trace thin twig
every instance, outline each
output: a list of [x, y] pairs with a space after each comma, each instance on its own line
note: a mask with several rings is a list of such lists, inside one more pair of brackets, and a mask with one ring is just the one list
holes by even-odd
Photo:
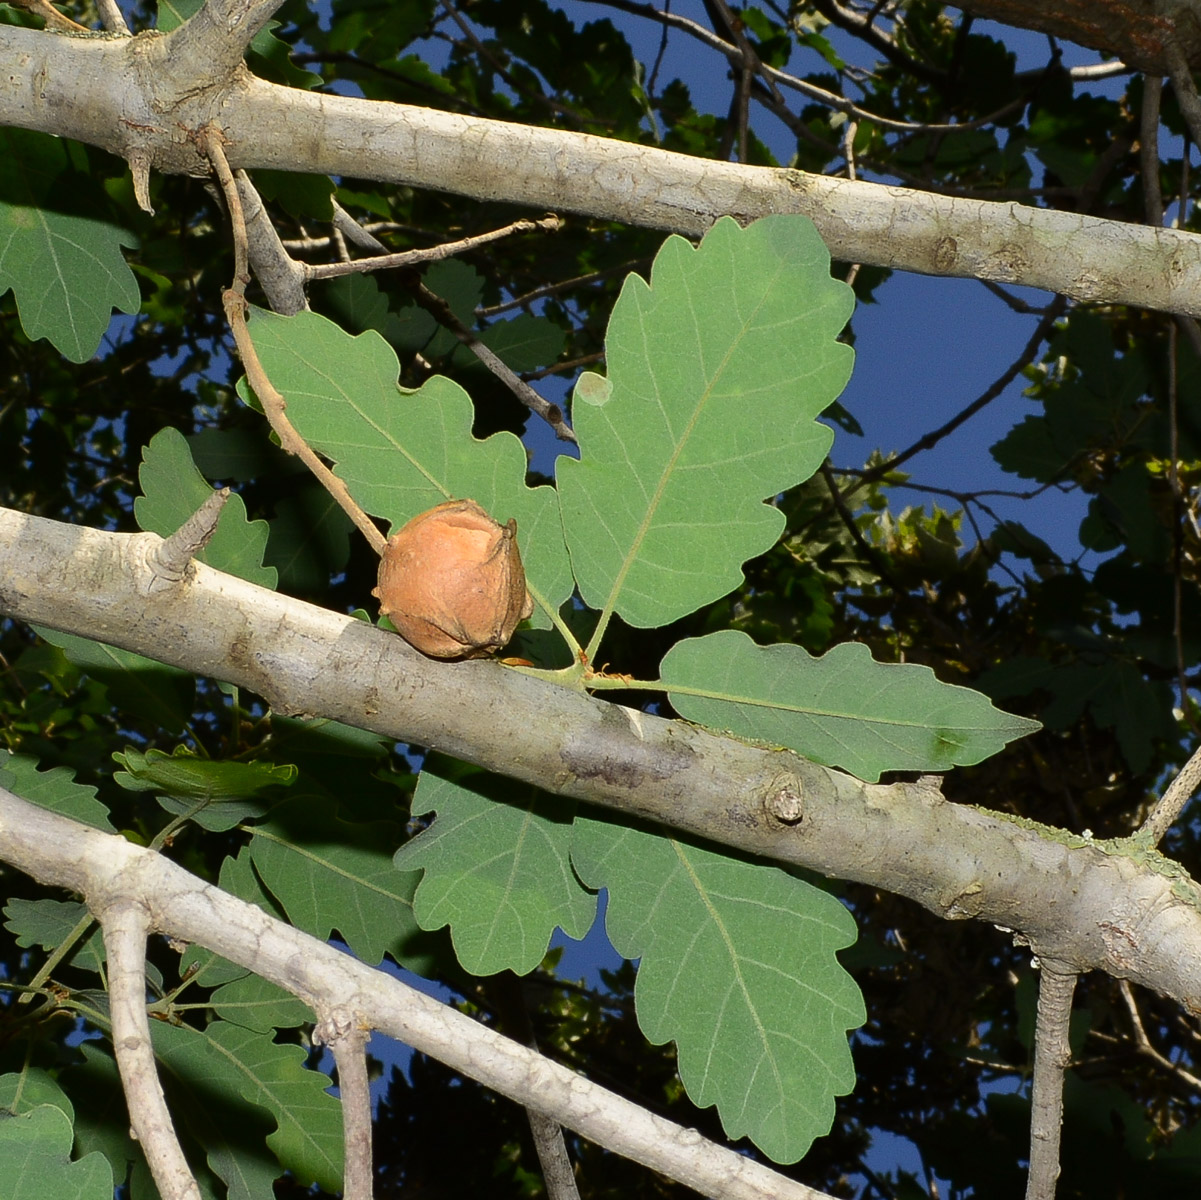
[[372, 1131], [371, 1103], [366, 1061], [367, 1032], [353, 1014], [338, 1010], [323, 1017], [313, 1030], [314, 1043], [327, 1045], [334, 1056], [343, 1117], [345, 1160], [343, 1184], [343, 1200], [373, 1200]]
[[386, 253], [345, 262], [313, 265], [303, 264], [302, 268], [308, 280], [328, 279], [356, 273], [365, 273], [378, 270], [404, 268], [445, 259], [515, 234], [534, 231], [555, 232], [562, 228], [562, 222], [553, 215], [538, 220], [522, 219], [490, 232], [427, 248], [394, 253]]
[[1144, 75], [1143, 100], [1140, 115], [1140, 169], [1144, 201], [1144, 219], [1146, 224], [1158, 227], [1162, 226], [1164, 213], [1160, 180], [1160, 167], [1158, 143], [1162, 89], [1162, 78], [1157, 75]]
[[510, 368], [458, 319], [446, 302], [418, 280], [413, 280], [412, 293], [418, 304], [432, 315], [466, 347], [528, 408], [547, 422], [560, 440], [578, 444], [574, 432], [567, 424], [562, 409], [544, 398]]
[[1180, 1080], [1193, 1090], [1201, 1093], [1201, 1079], [1165, 1056], [1152, 1044], [1146, 1030], [1134, 996], [1133, 990], [1128, 980], [1123, 979], [1118, 981], [1119, 989], [1130, 1016], [1136, 1044], [1141, 1054]]
[[333, 226], [345, 239], [375, 254], [387, 254], [387, 247], [367, 229], [351, 216], [335, 198], [333, 204]]
[[844, 500], [867, 484], [886, 475], [919, 453], [930, 449], [1001, 395], [1008, 386], [1033, 359], [1066, 308], [1066, 299], [1060, 295], [1048, 307], [1021, 353], [1009, 366], [981, 395], [944, 424], [928, 432], [904, 450], [864, 472], [857, 483], [843, 493]]
[[11, 6], [42, 18], [47, 29], [58, 32], [77, 33], [90, 33], [88, 27], [78, 23], [61, 13], [47, 0], [8, 0]]
[[579, 1200], [580, 1194], [570, 1159], [567, 1152], [562, 1128], [557, 1121], [528, 1107], [526, 1113], [549, 1200]]
[[98, 15], [105, 30], [111, 33], [121, 33], [129, 36], [131, 32], [115, 0], [95, 0]]
[[977, 281], [1015, 312], [1024, 315], [1044, 316], [1048, 310], [1046, 305], [1033, 305], [1021, 298], [1011, 293], [1004, 287], [990, 280], [981, 279]]
[[147, 910], [134, 900], [121, 900], [110, 905], [100, 916], [109, 970], [108, 986], [112, 1027], [112, 1040], [133, 1131], [141, 1146], [162, 1200], [200, 1200], [200, 1191], [180, 1147], [157, 1073], [146, 1008], [145, 949], [149, 926]]
[[525, 308], [537, 300], [589, 285], [615, 275], [625, 276], [634, 271], [645, 271], [650, 262], [648, 258], [631, 259], [618, 265], [577, 276], [554, 283], [541, 285], [525, 293], [491, 306], [478, 306], [475, 311], [478, 317], [491, 317], [516, 308]]
[[[528, 1105], [526, 1113], [549, 1200], [579, 1200], [579, 1192], [561, 1125], [553, 1118]], [[529, 1013], [524, 981], [509, 973], [502, 973], [487, 980], [482, 989], [484, 998], [493, 1005], [503, 1031], [537, 1053], [539, 1048]]]
[[[767, 64], [761, 64], [761, 76], [768, 84], [787, 87], [838, 111], [888, 130], [923, 133], [932, 132], [958, 133], [982, 127], [992, 123], [1025, 104], [1029, 97], [1010, 101], [995, 111], [970, 121], [942, 124], [902, 121], [870, 112], [844, 97]], [[697, 22], [634, 0], [601, 0], [608, 6], [678, 28], [725, 56], [735, 70], [744, 66], [744, 58], [738, 46], [723, 39]]]
[[230, 495], [230, 489], [226, 487], [213, 491], [198, 509], [173, 533], [151, 552], [149, 564], [157, 581], [168, 584], [178, 583], [183, 577], [189, 563], [210, 541], [216, 530], [221, 514]]
[[228, 322], [248, 380], [284, 450], [297, 456], [304, 462], [368, 540], [373, 549], [382, 556], [386, 543], [384, 536], [350, 495], [344, 483], [325, 465], [294, 428], [286, 415], [284, 398], [272, 385], [262, 366], [247, 328], [245, 290], [248, 279], [246, 271], [247, 255], [245, 226], [238, 189], [222, 148], [220, 131], [211, 126], [200, 133], [199, 147], [209, 158], [225, 195], [233, 233], [235, 257], [235, 276], [233, 284], [222, 295]]
[[507, 67], [505, 61], [494, 52], [477, 36], [468, 23], [448, 0], [442, 0], [443, 10], [458, 26], [464, 38], [481, 60], [516, 93], [556, 114], [569, 117], [582, 127], [593, 126], [607, 126], [611, 123], [586, 116], [541, 91], [526, 87]]
[[234, 172], [246, 230], [248, 262], [273, 311], [283, 315], [293, 315], [308, 308], [305, 292], [304, 264], [297, 262], [286, 250], [260, 196], [244, 170]]
[[829, 494], [831, 503], [845, 527], [858, 547], [865, 561], [871, 564], [881, 578], [890, 588], [899, 593], [903, 590], [891, 569], [886, 557], [879, 549], [868, 542], [845, 501], [845, 493], [841, 492], [832, 468], [827, 460], [820, 468], [821, 473]]
[[928, 63], [915, 59], [903, 50], [894, 39], [874, 25], [875, 19], [883, 7], [883, 3], [877, 4], [871, 13], [862, 16], [832, 0], [815, 0], [814, 7], [831, 23], [865, 41], [881, 52], [891, 62], [913, 73], [929, 82], [939, 82], [946, 79], [947, 72]]
[[1186, 804], [1201, 784], [1201, 746], [1190, 757], [1164, 793], [1138, 831], [1141, 835], [1149, 835], [1153, 844], [1158, 844], [1176, 820]]
[[1198, 95], [1189, 65], [1176, 39], [1169, 29], [1163, 39], [1163, 47], [1169, 73], [1178, 104], [1194, 143], [1201, 144], [1201, 99]]
[[[847, 178], [853, 181], [858, 177], [855, 159], [854, 141], [858, 128], [858, 122], [848, 117], [843, 133], [843, 146]], [[862, 266], [857, 262], [849, 265], [844, 281], [849, 286], [853, 286]]]
[[1057, 970], [1043, 961], [1040, 973], [1037, 1008], [1032, 1096], [1031, 1139], [1026, 1195], [1026, 1200], [1053, 1200], [1056, 1181], [1060, 1173], [1059, 1152], [1063, 1107], [1063, 1072], [1072, 1059], [1068, 1037], [1076, 974]]

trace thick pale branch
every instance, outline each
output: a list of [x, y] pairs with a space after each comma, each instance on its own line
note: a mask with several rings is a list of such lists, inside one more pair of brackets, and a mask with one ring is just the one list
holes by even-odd
[[1201, 923], [1196, 884], [1137, 845], [1097, 846], [1077, 837], [946, 801], [930, 783], [869, 785], [782, 751], [759, 748], [683, 723], [635, 712], [487, 661], [446, 664], [427, 659], [398, 638], [365, 623], [288, 598], [194, 563], [178, 589], [149, 595], [147, 559], [159, 542], [158, 536], [106, 534], [0, 509], [0, 613], [101, 640], [257, 691], [279, 712], [318, 714], [447, 753], [556, 792], [641, 817], [736, 848], [906, 895], [948, 919], [978, 918], [1019, 932], [1040, 956], [1079, 971], [1097, 969], [1141, 983], [1201, 1012]]
[[1039, 979], [1035, 1050], [1032, 1092], [1031, 1145], [1026, 1200], [1054, 1200], [1057, 1179], [1060, 1173], [1059, 1153], [1063, 1111], [1063, 1074], [1070, 1061], [1069, 1028], [1076, 974], [1059, 972], [1054, 965], [1043, 962]]
[[218, 79], [203, 55], [188, 59], [202, 72], [186, 88], [175, 41], [193, 22], [170, 35], [117, 41], [65, 38], [9, 27], [0, 39], [0, 122], [81, 139], [170, 173], [204, 174], [207, 169], [194, 143], [195, 132], [214, 120], [225, 132], [230, 165], [340, 175], [392, 182], [697, 235], [726, 213], [747, 221], [774, 212], [799, 212], [812, 218], [836, 259], [931, 274], [968, 277], [1043, 288], [1079, 299], [1201, 315], [1201, 237], [1178, 230], [1143, 227], [1066, 212], [951, 197], [864, 182], [708, 160], [574, 132], [536, 128], [394, 104], [290, 89], [255, 79], [240, 64]]
[[135, 896], [109, 895], [104, 901], [96, 900], [94, 911], [101, 922], [109, 970], [109, 989], [113, 1045], [134, 1133], [141, 1144], [162, 1200], [200, 1200], [200, 1192], [180, 1147], [157, 1074], [146, 1007], [145, 958], [146, 941], [150, 928], [148, 911]]
[[172, 937], [206, 947], [296, 995], [318, 1011], [352, 1011], [372, 1027], [442, 1061], [455, 1070], [579, 1132], [583, 1136], [710, 1196], [730, 1200], [827, 1200], [831, 1198], [639, 1107], [403, 983], [221, 891], [156, 853], [31, 804], [0, 788], [0, 845], [4, 860], [41, 882], [83, 893], [92, 907], [103, 913], [121, 905], [140, 905], [150, 927]]
[[335, 1059], [344, 1130], [345, 1160], [342, 1200], [373, 1200], [373, 1186], [371, 1102], [366, 1058], [367, 1030], [362, 1027], [359, 1016], [342, 1007], [324, 1016], [313, 1030], [314, 1043], [328, 1045]]

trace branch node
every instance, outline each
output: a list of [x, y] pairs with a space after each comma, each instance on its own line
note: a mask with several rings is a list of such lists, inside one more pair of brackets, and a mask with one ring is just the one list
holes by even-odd
[[154, 215], [155, 211], [150, 199], [149, 190], [149, 181], [151, 161], [149, 153], [144, 149], [139, 148], [128, 151], [127, 160], [130, 167], [135, 199], [141, 209], [150, 215]]
[[190, 562], [210, 541], [216, 530], [223, 508], [230, 495], [230, 489], [226, 487], [212, 492], [197, 511], [174, 533], [152, 550], [147, 564], [154, 575], [149, 591], [180, 583]]
[[765, 806], [769, 814], [779, 823], [789, 826], [794, 826], [802, 821], [804, 816], [803, 791], [799, 783], [789, 782], [773, 790], [766, 799]]

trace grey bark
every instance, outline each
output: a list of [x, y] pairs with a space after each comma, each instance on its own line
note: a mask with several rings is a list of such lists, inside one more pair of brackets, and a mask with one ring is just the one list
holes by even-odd
[[643, 714], [506, 668], [495, 661], [441, 663], [426, 659], [397, 637], [358, 621], [260, 588], [195, 563], [180, 584], [166, 587], [153, 568], [156, 534], [112, 535], [0, 509], [0, 613], [97, 639], [253, 690], [282, 713], [321, 715], [447, 753], [554, 792], [780, 862], [866, 883], [912, 898], [946, 919], [977, 918], [1017, 933], [1038, 955], [1078, 972], [1096, 969], [1146, 985], [1201, 1011], [1201, 917], [1197, 886], [1176, 868], [1133, 843], [1104, 845], [945, 800], [933, 781], [872, 786], [782, 750], [764, 749], [687, 724]]
[[[836, 259], [931, 274], [977, 278], [1043, 288], [1083, 300], [1201, 315], [1201, 236], [1177, 230], [1152, 228], [1023, 205], [969, 200], [864, 182], [708, 160], [573, 132], [535, 128], [412, 107], [291, 89], [255, 79], [241, 63], [218, 75], [197, 48], [199, 30], [190, 22], [174, 33], [113, 40], [73, 38], [13, 27], [0, 30], [0, 123], [76, 138], [123, 156], [138, 168], [205, 176], [208, 168], [196, 145], [196, 133], [211, 120], [225, 133], [230, 166], [333, 174], [385, 181], [697, 235], [726, 213], [747, 220], [779, 211], [810, 216]], [[219, 41], [215, 62], [228, 63], [230, 42]]]

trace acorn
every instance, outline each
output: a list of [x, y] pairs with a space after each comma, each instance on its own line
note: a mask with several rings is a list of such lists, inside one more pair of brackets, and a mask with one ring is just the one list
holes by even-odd
[[473, 499], [445, 501], [410, 520], [386, 542], [374, 595], [380, 599], [380, 610], [410, 644], [428, 656], [439, 658], [476, 658], [495, 653], [511, 639], [518, 623], [533, 614], [533, 601], [528, 592], [516, 537], [516, 519], [500, 525]]

